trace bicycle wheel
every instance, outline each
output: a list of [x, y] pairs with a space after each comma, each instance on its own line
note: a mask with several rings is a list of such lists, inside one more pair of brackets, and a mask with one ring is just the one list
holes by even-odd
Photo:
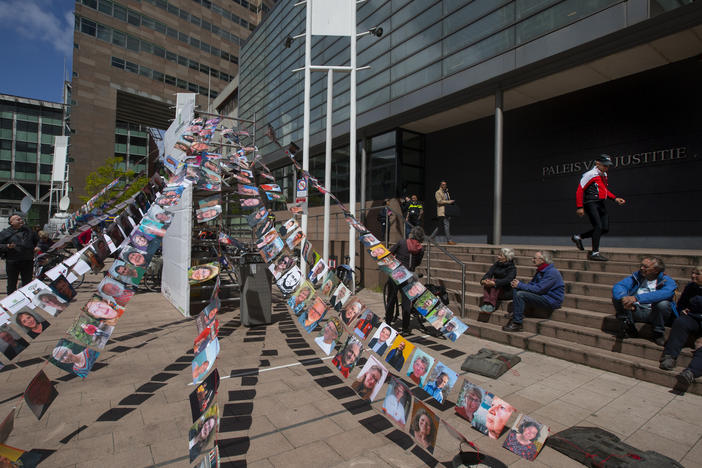
[[359, 267], [355, 267], [354, 276], [354, 282], [356, 290], [356, 292], [360, 291], [362, 289], [363, 281], [363, 276], [362, 271]]
[[386, 282], [383, 288], [383, 303], [384, 309], [387, 309], [388, 301], [389, 303], [390, 287], [390, 283]]
[[80, 287], [83, 283], [85, 278], [85, 274], [78, 276], [78, 278], [72, 285], [74, 289], [76, 289]]

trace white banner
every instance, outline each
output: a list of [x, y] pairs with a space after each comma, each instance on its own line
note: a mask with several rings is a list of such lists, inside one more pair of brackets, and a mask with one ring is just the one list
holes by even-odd
[[192, 200], [192, 185], [188, 184], [185, 189], [178, 204], [168, 210], [176, 213], [171, 224], [167, 231], [162, 244], [163, 261], [162, 276], [162, 293], [185, 317], [189, 317], [190, 291], [187, 272], [191, 261]]
[[174, 147], [178, 140], [194, 117], [195, 99], [196, 94], [192, 93], [177, 93], [177, 99], [175, 119], [169, 127], [164, 135], [164, 165], [173, 172], [177, 172], [185, 157], [185, 153], [181, 150]]
[[354, 11], [356, 7], [356, 0], [310, 0], [311, 20], [311, 29], [310, 34], [314, 35], [335, 36], [350, 36], [355, 33], [356, 24], [352, 24], [352, 18], [355, 18]]
[[67, 152], [68, 140], [68, 136], [55, 136], [53, 165], [52, 170], [52, 182], [65, 182], [65, 171]]

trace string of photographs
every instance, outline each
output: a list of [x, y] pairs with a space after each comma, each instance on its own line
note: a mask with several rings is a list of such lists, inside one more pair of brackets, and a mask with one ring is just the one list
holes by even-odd
[[[288, 220], [277, 231], [268, 218], [268, 213], [260, 198], [260, 192], [269, 193], [261, 185], [260, 190], [240, 183], [238, 191], [244, 197], [241, 207], [251, 209], [248, 219], [258, 238], [258, 247], [287, 303], [301, 327], [308, 333], [319, 331], [314, 341], [325, 354], [330, 355], [335, 352], [332, 363], [343, 377], [349, 379], [365, 348], [372, 353], [354, 378], [351, 386], [362, 399], [372, 401], [377, 398], [385, 381], [389, 378], [382, 411], [392, 422], [412, 435], [418, 445], [433, 454], [440, 420], [452, 435], [467, 442], [466, 438], [438, 417], [427, 404], [411, 392], [409, 383], [403, 376], [421, 389], [425, 400], [434, 400], [438, 408], [445, 410], [454, 406], [456, 414], [469, 421], [472, 427], [494, 439], [500, 437], [515, 408], [507, 402], [464, 379], [455, 406], [448, 399], [458, 380], [458, 373], [403, 337], [350, 291], [311, 246], [294, 217]], [[343, 210], [347, 221], [358, 233], [361, 242], [380, 267], [413, 303], [414, 308], [449, 340], [455, 342], [469, 328], [462, 321], [407, 270], [384, 245], [359, 222], [333, 194], [329, 194]], [[504, 442], [504, 447], [529, 460], [533, 460], [541, 449], [549, 432], [547, 427], [520, 413]], [[316, 178], [310, 175], [291, 157], [293, 163], [310, 185], [322, 193], [327, 193]], [[311, 267], [307, 278], [303, 278], [293, 250], [300, 248], [300, 255]], [[280, 190], [276, 184], [266, 184], [267, 188]], [[400, 374], [393, 375], [388, 366]]]

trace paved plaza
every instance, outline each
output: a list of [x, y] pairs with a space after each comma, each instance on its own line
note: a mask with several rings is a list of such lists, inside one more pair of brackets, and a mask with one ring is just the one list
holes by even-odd
[[[48, 467], [105, 467], [188, 466], [188, 428], [192, 423], [188, 398], [190, 392], [192, 345], [196, 332], [194, 321], [183, 317], [159, 293], [140, 293], [130, 302], [110, 342], [87, 379], [66, 379], [63, 372], [39, 358], [47, 355], [68, 328], [95, 287], [99, 277], [87, 277], [76, 303], [52, 322], [51, 327], [14, 361], [20, 364], [0, 372], [0, 418], [18, 406], [15, 427], [6, 444], [23, 449], [47, 449], [57, 451], [41, 464]], [[359, 399], [346, 382], [279, 301], [274, 307], [274, 322], [266, 327], [247, 328], [240, 325], [238, 310], [226, 311], [219, 315], [221, 352], [216, 364], [222, 378], [218, 398], [222, 416], [219, 438], [223, 466], [277, 467], [306, 466], [444, 466], [458, 453], [458, 443], [442, 426], [433, 456], [416, 447], [409, 436], [393, 427], [379, 411], [381, 397], [370, 405]], [[549, 426], [552, 434], [574, 425], [600, 426], [640, 449], [657, 451], [690, 467], [698, 466], [702, 453], [702, 396], [676, 395], [664, 387], [469, 336], [462, 337], [456, 344], [415, 333], [413, 340], [457, 371], [466, 356], [484, 347], [519, 354], [523, 361], [496, 380], [462, 372], [462, 376], [511, 403], [518, 410]], [[511, 466], [535, 466], [567, 467], [581, 465], [547, 446], [532, 463], [502, 448], [505, 434], [497, 442], [478, 432], [448, 409], [433, 409], [485, 452]], [[40, 421], [19, 401], [25, 386], [41, 367], [55, 381], [59, 396]], [[359, 296], [376, 312], [382, 311], [382, 296], [364, 289]], [[457, 392], [455, 388], [448, 398], [455, 403]]]

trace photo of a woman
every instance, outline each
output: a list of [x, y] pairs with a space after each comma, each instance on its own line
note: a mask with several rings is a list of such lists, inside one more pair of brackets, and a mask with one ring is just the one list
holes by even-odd
[[41, 334], [50, 324], [37, 314], [26, 310], [23, 310], [16, 314], [15, 319], [17, 323], [31, 338], [35, 338]]
[[542, 431], [542, 425], [524, 415], [520, 415], [504, 442], [503, 447], [524, 458], [530, 461], [534, 460], [538, 454], [540, 449], [543, 445], [540, 435]]
[[438, 419], [424, 404], [417, 400], [414, 401], [413, 414], [410, 426], [410, 434], [414, 437], [416, 444], [433, 454], [438, 426]]

